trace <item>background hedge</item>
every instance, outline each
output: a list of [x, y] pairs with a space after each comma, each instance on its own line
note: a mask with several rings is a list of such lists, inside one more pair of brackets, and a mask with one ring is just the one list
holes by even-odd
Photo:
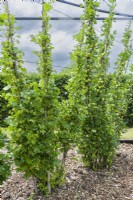
[[127, 111], [126, 116], [125, 115], [124, 120], [127, 125], [127, 126], [132, 127], [133, 127], [133, 85], [132, 83], [130, 90], [131, 91], [130, 94], [131, 94], [129, 98], [130, 98]]

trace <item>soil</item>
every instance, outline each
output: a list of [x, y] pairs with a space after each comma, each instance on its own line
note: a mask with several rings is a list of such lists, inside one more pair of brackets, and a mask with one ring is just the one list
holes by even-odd
[[0, 185], [0, 200], [33, 200], [31, 199], [40, 200], [98, 200], [133, 200], [133, 144], [121, 144], [115, 159], [111, 168], [109, 169], [104, 169], [97, 172], [91, 170], [84, 167], [81, 161], [80, 156], [78, 156], [76, 150], [70, 150], [67, 157], [66, 164], [66, 181], [61, 187], [54, 190], [51, 196], [47, 197], [40, 196], [32, 197], [34, 193], [33, 187], [33, 183], [31, 179], [27, 180], [24, 179], [22, 173], [16, 173], [14, 170], [11, 175], [6, 182], [5, 181], [1, 187]]

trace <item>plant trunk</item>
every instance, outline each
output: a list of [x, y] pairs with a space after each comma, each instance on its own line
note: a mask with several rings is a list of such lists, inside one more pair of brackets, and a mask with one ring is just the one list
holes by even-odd
[[37, 195], [38, 193], [37, 185], [37, 181], [36, 181], [35, 177], [32, 177], [33, 185], [35, 194]]
[[63, 154], [62, 162], [62, 166], [65, 167], [65, 164], [67, 155], [67, 151], [64, 151]]
[[51, 190], [50, 177], [50, 172], [48, 171], [47, 175], [48, 173], [48, 190], [49, 194], [51, 194]]

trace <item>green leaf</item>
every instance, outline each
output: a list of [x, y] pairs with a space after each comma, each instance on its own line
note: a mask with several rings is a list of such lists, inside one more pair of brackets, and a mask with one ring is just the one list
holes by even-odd
[[3, 90], [7, 91], [8, 90], [11, 88], [11, 85], [8, 85], [4, 87]]

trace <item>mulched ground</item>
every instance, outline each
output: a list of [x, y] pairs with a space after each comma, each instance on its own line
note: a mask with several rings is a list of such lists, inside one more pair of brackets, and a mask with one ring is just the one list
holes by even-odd
[[[67, 175], [66, 178], [66, 183], [61, 187], [55, 190], [52, 194], [47, 200], [133, 200], [133, 144], [120, 144], [120, 148], [114, 161], [113, 165], [110, 170], [100, 170], [99, 172], [95, 172], [91, 170], [86, 169], [81, 162], [75, 150], [70, 150], [68, 156], [66, 164]], [[25, 181], [21, 173], [13, 172], [11, 177], [0, 187], [0, 200], [32, 200], [32, 196], [33, 190], [32, 180]], [[38, 200], [46, 200], [45, 197], [38, 196], [33, 199]]]

